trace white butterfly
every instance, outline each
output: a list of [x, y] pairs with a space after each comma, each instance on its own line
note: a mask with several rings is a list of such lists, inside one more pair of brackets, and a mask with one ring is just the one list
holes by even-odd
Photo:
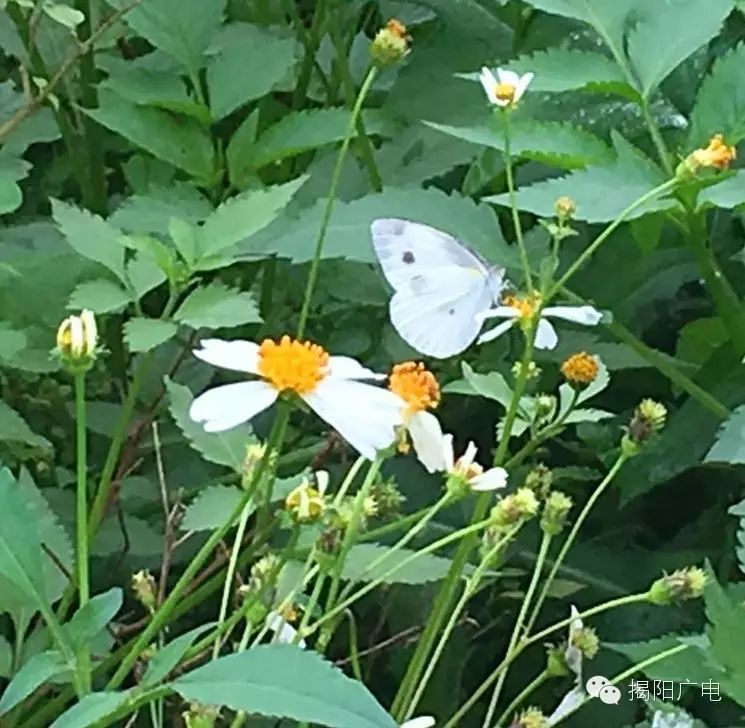
[[392, 323], [402, 338], [419, 352], [437, 358], [444, 358], [463, 352], [476, 338], [483, 323], [476, 316], [499, 302], [504, 284], [504, 269], [492, 266], [480, 256], [452, 236], [426, 225], [396, 218], [374, 219], [371, 228], [374, 248], [386, 278], [395, 290], [389, 309]]

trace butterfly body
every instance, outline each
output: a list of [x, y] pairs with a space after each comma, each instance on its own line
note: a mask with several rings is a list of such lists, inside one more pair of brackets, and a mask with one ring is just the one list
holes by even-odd
[[504, 270], [488, 263], [478, 253], [448, 234], [426, 225], [398, 218], [383, 218], [373, 221], [371, 228], [374, 248], [384, 274], [395, 292], [390, 302], [391, 321], [402, 338], [421, 353], [438, 358], [445, 358], [462, 352], [475, 340], [482, 325], [476, 316], [499, 301], [504, 283]]

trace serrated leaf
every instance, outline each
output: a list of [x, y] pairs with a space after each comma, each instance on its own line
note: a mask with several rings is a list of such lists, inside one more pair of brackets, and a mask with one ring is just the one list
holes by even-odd
[[[647, 98], [676, 67], [717, 34], [723, 22], [732, 10], [732, 0], [669, 0], [665, 3], [657, 3], [651, 12], [629, 32], [627, 40], [627, 51], [640, 82], [640, 91]], [[664, 36], [665, 42], [659, 43]]]
[[0, 441], [20, 443], [29, 446], [47, 449], [51, 449], [51, 443], [45, 438], [33, 432], [24, 419], [14, 410], [0, 399]]
[[99, 314], [123, 310], [132, 300], [130, 294], [120, 285], [106, 279], [98, 279], [82, 282], [75, 288], [70, 297], [68, 308], [75, 310], [88, 309]]
[[124, 329], [124, 339], [131, 352], [146, 352], [164, 343], [177, 334], [178, 327], [174, 322], [160, 319], [134, 318], [126, 322]]
[[[401, 583], [413, 585], [439, 581], [446, 576], [452, 563], [450, 559], [432, 554], [421, 554], [406, 548], [392, 551], [391, 547], [377, 544], [358, 544], [351, 548], [345, 561], [341, 578], [357, 582], [365, 582], [381, 579], [388, 584]], [[370, 568], [380, 557], [381, 561]]]
[[728, 513], [740, 518], [739, 527], [737, 534], [738, 545], [736, 549], [736, 553], [738, 560], [738, 564], [741, 572], [745, 573], [745, 499], [728, 509]]
[[[207, 65], [207, 79], [212, 116], [218, 121], [251, 100], [258, 99], [270, 92], [278, 82], [285, 78], [295, 61], [295, 39], [279, 36], [270, 29], [246, 23], [234, 23], [224, 27], [217, 42], [218, 50]], [[251, 73], [246, 74], [246, 69], [251, 69]]]
[[737, 170], [734, 174], [721, 181], [716, 184], [708, 186], [701, 191], [698, 196], [698, 204], [700, 208], [710, 205], [726, 209], [732, 209], [745, 204], [745, 170]]
[[742, 82], [742, 70], [745, 65], [745, 43], [741, 43], [732, 50], [719, 58], [714, 64], [711, 72], [701, 84], [691, 116], [687, 147], [689, 151], [705, 146], [713, 135], [721, 133], [729, 145], [737, 145], [745, 136], [745, 86]]
[[[665, 181], [665, 176], [651, 161], [618, 134], [613, 134], [617, 155], [616, 160], [610, 164], [590, 167], [562, 177], [540, 182], [517, 190], [516, 197], [517, 207], [543, 217], [550, 218], [555, 214], [554, 207], [556, 199], [562, 196], [570, 196], [577, 204], [576, 219], [596, 223], [614, 220], [629, 206]], [[657, 197], [643, 204], [627, 216], [627, 221], [651, 212], [674, 207], [677, 203], [671, 197]], [[504, 206], [509, 206], [509, 195], [503, 194], [485, 199]], [[608, 190], [613, 190], [613, 194], [608, 194]]]
[[86, 695], [61, 715], [51, 724], [50, 728], [88, 728], [112, 713], [126, 703], [132, 692], [132, 690], [113, 692], [97, 692]]
[[194, 75], [202, 66], [204, 53], [221, 23], [226, 0], [216, 0], [208, 2], [201, 0], [148, 0], [127, 13], [124, 18], [127, 24], [156, 47], [164, 51], [183, 64]]
[[[497, 218], [493, 210], [487, 205], [476, 204], [470, 199], [455, 193], [449, 195], [434, 187], [425, 189], [405, 188], [388, 188], [379, 194], [372, 194], [348, 203], [337, 202], [332, 213], [322, 253], [323, 258], [343, 258], [369, 263], [376, 261], [370, 236], [370, 225], [377, 217], [400, 217], [430, 225], [458, 237], [487, 258], [503, 266], [509, 265], [518, 258], [501, 236]], [[325, 200], [321, 200], [293, 217], [287, 215], [241, 245], [240, 250], [246, 257], [253, 258], [258, 254], [274, 254], [300, 263], [313, 258], [314, 238], [307, 231], [318, 229], [325, 207]]]
[[253, 430], [247, 423], [224, 432], [216, 433], [207, 433], [200, 424], [193, 422], [187, 414], [193, 398], [191, 391], [186, 387], [166, 378], [165, 382], [169, 398], [169, 410], [177, 425], [189, 442], [191, 446], [211, 462], [229, 467], [237, 473], [241, 473], [247, 445], [255, 441]]
[[128, 279], [138, 299], [143, 297], [147, 293], [156, 288], [166, 280], [166, 273], [151, 258], [147, 253], [140, 252], [127, 263], [126, 271]]
[[226, 286], [218, 281], [214, 281], [208, 285], [195, 289], [184, 301], [174, 315], [175, 319], [181, 323], [196, 329], [201, 328], [216, 328], [231, 327], [249, 323], [257, 323], [262, 321], [253, 295], [249, 292], [243, 292]]
[[20, 669], [14, 676], [2, 695], [0, 702], [0, 714], [6, 713], [18, 704], [44, 683], [69, 671], [69, 667], [65, 659], [59, 652], [50, 650], [32, 656]]
[[209, 134], [192, 118], [176, 118], [164, 111], [150, 107], [138, 106], [102, 88], [99, 95], [99, 109], [83, 109], [90, 117], [107, 128], [123, 136], [136, 145], [146, 150], [158, 158], [187, 172], [197, 179], [206, 182], [212, 179], [215, 173], [215, 154]]
[[70, 245], [81, 255], [103, 265], [110, 270], [122, 281], [124, 276], [124, 267], [125, 249], [120, 240], [121, 232], [97, 215], [59, 200], [52, 199], [52, 217]]
[[[306, 151], [342, 141], [346, 135], [351, 112], [344, 108], [326, 108], [291, 112], [262, 132], [254, 145], [248, 158], [240, 161], [242, 167], [255, 170], [273, 162], [297, 155]], [[390, 121], [379, 112], [364, 112], [365, 131], [369, 134], [390, 134], [392, 130]]]
[[303, 176], [284, 184], [260, 190], [250, 190], [231, 198], [219, 206], [207, 219], [201, 229], [201, 259], [206, 259], [236, 245], [240, 241], [254, 234], [269, 224], [282, 210], [305, 181]]
[[396, 724], [363, 684], [349, 678], [315, 652], [290, 645], [262, 645], [240, 653], [219, 658], [181, 677], [172, 683], [173, 689], [186, 699], [209, 705], [223, 705], [231, 709], [280, 718], [289, 718], [299, 722], [316, 723], [334, 728], [395, 728]]
[[704, 458], [704, 462], [723, 462], [733, 464], [745, 464], [745, 404], [732, 411], [731, 415], [718, 431], [716, 441]]
[[[522, 157], [558, 167], [569, 169], [579, 168], [594, 164], [610, 161], [610, 151], [604, 143], [592, 134], [569, 124], [557, 122], [523, 122], [514, 124], [511, 129], [511, 153], [516, 157]], [[466, 127], [457, 127], [424, 121], [427, 126], [472, 143], [504, 151], [505, 147], [504, 132], [492, 126]]]

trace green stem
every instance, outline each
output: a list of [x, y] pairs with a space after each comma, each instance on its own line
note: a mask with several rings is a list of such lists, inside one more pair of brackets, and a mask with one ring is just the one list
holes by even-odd
[[563, 544], [546, 580], [543, 585], [530, 617], [526, 625], [526, 632], [530, 632], [536, 620], [561, 565], [574, 542], [579, 531], [596, 502], [614, 478], [628, 458], [625, 454], [621, 453], [605, 477], [597, 487], [588, 500]]
[[679, 182], [675, 179], [670, 179], [646, 193], [626, 207], [619, 215], [581, 254], [569, 267], [565, 273], [554, 284], [546, 296], [546, 301], [552, 299], [556, 294], [626, 219], [629, 215], [651, 200], [673, 189]]
[[344, 139], [337, 157], [323, 215], [317, 237], [298, 325], [297, 338], [302, 338], [305, 332], [310, 311], [311, 301], [317, 278], [324, 243], [335, 200], [336, 190], [340, 179], [344, 161], [356, 128], [356, 121], [361, 111], [365, 99], [377, 74], [377, 67], [372, 65], [364, 80], [351, 113]]
[[664, 170], [668, 177], [674, 177], [674, 169], [671, 162], [669, 153], [659, 128], [652, 115], [648, 99], [644, 98], [641, 103], [641, 108], [645, 123], [649, 132]]
[[360, 538], [361, 541], [371, 541], [378, 540], [383, 536], [387, 535], [394, 532], [406, 529], [410, 526], [419, 522], [421, 518], [429, 512], [431, 507], [427, 506], [403, 517], [362, 534]]
[[303, 106], [312, 74], [317, 52], [321, 41], [323, 24], [325, 20], [327, 0], [317, 0], [311, 27], [304, 40], [305, 54], [292, 100], [292, 109], [299, 109]]
[[511, 151], [510, 114], [509, 110], [504, 109], [500, 111], [503, 121], [505, 138], [504, 159], [506, 176], [511, 212], [515, 234], [518, 245], [526, 283], [529, 293], [533, 293], [533, 286], [530, 266], [524, 241], [519, 217], [519, 213], [516, 202], [516, 195], [513, 171]]
[[514, 698], [503, 712], [495, 724], [494, 728], [502, 728], [511, 715], [516, 711], [519, 706], [523, 704], [528, 697], [548, 680], [551, 675], [545, 670], [538, 675]]
[[267, 443], [266, 453], [258, 465], [248, 488], [245, 490], [235, 508], [226, 522], [212, 533], [188, 565], [162, 605], [154, 614], [148, 625], [138, 637], [107, 684], [106, 689], [111, 690], [119, 686], [138, 659], [141, 653], [168, 620], [170, 614], [178, 604], [184, 592], [202, 565], [209, 557], [213, 550], [224, 537], [250, 500], [253, 490], [269, 467], [270, 455], [274, 450], [278, 450], [283, 439], [289, 419], [289, 410], [284, 407], [280, 407]]
[[[74, 374], [76, 429], [76, 466], [77, 476], [76, 499], [76, 560], [77, 582], [80, 608], [84, 607], [90, 599], [89, 570], [88, 518], [87, 497], [87, 439], [85, 389], [85, 372]], [[78, 665], [82, 687], [85, 693], [90, 692], [91, 684], [91, 671], [90, 652], [87, 645], [83, 644], [78, 648]]]
[[[524, 598], [510, 638], [506, 654], [505, 660], [509, 660], [521, 635], [526, 616], [537, 587], [552, 538], [551, 534], [544, 532], [530, 583]], [[508, 671], [505, 669], [500, 675], [494, 689], [482, 728], [488, 728], [492, 721], [506, 676]]]

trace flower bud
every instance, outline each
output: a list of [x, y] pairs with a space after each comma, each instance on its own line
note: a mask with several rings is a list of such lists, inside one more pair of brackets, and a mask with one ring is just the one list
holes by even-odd
[[154, 612], [157, 605], [157, 586], [154, 578], [148, 570], [141, 570], [133, 575], [131, 583], [133, 591], [136, 598], [148, 611]]
[[276, 555], [270, 554], [259, 558], [252, 566], [249, 573], [249, 580], [243, 594], [245, 596], [251, 593], [256, 594], [264, 593], [273, 586], [275, 580], [280, 568], [280, 560]]
[[572, 506], [573, 502], [571, 498], [565, 494], [559, 491], [552, 491], [548, 497], [545, 503], [541, 520], [541, 528], [544, 533], [553, 536], [558, 535], [564, 528], [566, 524], [568, 514]]
[[526, 475], [524, 483], [524, 487], [529, 488], [535, 492], [540, 497], [545, 497], [549, 492], [553, 482], [553, 473], [545, 464], [539, 463], [532, 468]]
[[667, 605], [676, 604], [686, 600], [698, 598], [702, 596], [707, 580], [707, 574], [699, 567], [689, 567], [665, 575], [653, 583], [648, 592], [647, 598], [652, 603], [658, 605]]
[[192, 703], [188, 711], [184, 712], [182, 716], [185, 722], [186, 728], [214, 728], [217, 719], [219, 715], [219, 708], [212, 706], [203, 706], [196, 703]]
[[546, 672], [549, 677], [561, 677], [569, 675], [571, 671], [566, 659], [564, 650], [562, 646], [552, 645], [547, 645], [546, 660]]
[[561, 364], [561, 372], [569, 384], [576, 389], [580, 390], [584, 389], [596, 379], [598, 374], [599, 368], [597, 358], [584, 352], [580, 352], [569, 357]]
[[571, 219], [576, 212], [577, 208], [576, 202], [570, 197], [566, 196], [562, 196], [557, 199], [555, 203], [555, 210], [556, 216], [561, 222], [565, 222]]
[[391, 65], [403, 59], [409, 52], [411, 37], [408, 33], [405, 25], [396, 19], [391, 19], [377, 34], [371, 44], [370, 50], [373, 60], [381, 66]]
[[678, 166], [676, 170], [676, 177], [680, 179], [692, 178], [700, 169], [708, 169], [727, 170], [736, 157], [736, 149], [726, 144], [721, 134], [717, 134], [711, 138], [707, 147], [698, 149], [693, 152], [682, 162]]
[[537, 395], [535, 400], [536, 406], [536, 412], [535, 416], [536, 422], [542, 422], [551, 419], [556, 411], [557, 403], [556, 397], [546, 393]]
[[98, 340], [97, 328], [93, 312], [84, 309], [79, 316], [71, 316], [65, 319], [59, 326], [56, 339], [57, 343], [56, 352], [68, 369], [75, 374], [89, 369], [95, 359]]
[[667, 410], [665, 406], [651, 399], [644, 399], [637, 407], [627, 429], [622, 442], [622, 449], [626, 455], [633, 455], [639, 452], [640, 448], [664, 427], [667, 414]]
[[571, 633], [571, 646], [575, 648], [581, 652], [582, 656], [588, 659], [593, 659], [596, 655], [599, 649], [599, 639], [593, 627], [583, 626]]
[[398, 489], [394, 480], [381, 480], [373, 483], [370, 492], [370, 496], [374, 499], [377, 506], [377, 515], [380, 519], [397, 515], [400, 511], [401, 506], [405, 499]]
[[[526, 379], [531, 380], [538, 378], [540, 375], [542, 370], [535, 362], [531, 361], [527, 364]], [[516, 379], [520, 378], [524, 368], [522, 362], [518, 361], [513, 364], [511, 371], [514, 378]]]
[[242, 485], [244, 489], [250, 487], [256, 468], [264, 457], [266, 452], [266, 444], [258, 443], [251, 443], [246, 446], [246, 451], [242, 466]]
[[510, 728], [549, 728], [550, 724], [546, 716], [537, 708], [531, 707], [516, 716]]
[[317, 488], [311, 485], [310, 480], [306, 479], [288, 495], [285, 501], [285, 508], [297, 523], [308, 523], [316, 521], [323, 515], [326, 507], [324, 496], [328, 481], [328, 473], [324, 471], [317, 471], [316, 476]]
[[538, 513], [539, 503], [534, 492], [530, 488], [522, 487], [515, 492], [500, 499], [491, 512], [494, 523], [498, 528], [507, 529], [533, 517]]

